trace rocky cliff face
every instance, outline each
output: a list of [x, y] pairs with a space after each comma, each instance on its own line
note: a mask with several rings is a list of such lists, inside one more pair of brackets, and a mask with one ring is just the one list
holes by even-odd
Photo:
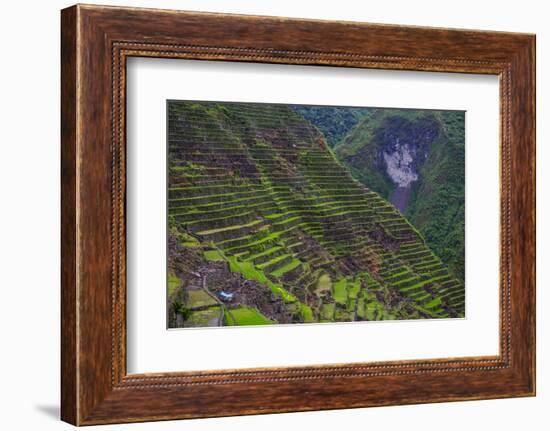
[[[176, 102], [169, 103], [169, 221], [171, 245], [169, 256], [169, 295], [170, 323], [175, 326], [229, 325], [455, 317], [464, 315], [464, 286], [452, 277], [439, 259], [426, 245], [424, 239], [396, 209], [378, 194], [356, 180], [335, 158], [320, 131], [290, 108], [282, 105]], [[411, 143], [398, 136], [390, 139], [395, 148], [385, 152], [403, 154], [400, 142]], [[408, 169], [415, 169], [415, 156], [409, 151]]]
[[412, 121], [398, 117], [390, 117], [385, 120], [383, 125], [377, 133], [383, 135], [376, 138], [382, 141], [378, 164], [383, 164], [385, 172], [396, 187], [389, 195], [389, 199], [402, 213], [406, 213], [412, 186], [419, 178], [421, 169], [427, 158], [432, 142], [439, 136], [440, 128], [438, 123], [427, 118], [419, 121]]
[[386, 172], [397, 187], [409, 187], [412, 183], [418, 179], [418, 174], [414, 166], [415, 161], [418, 148], [405, 143], [400, 143], [398, 137], [389, 149], [383, 150], [382, 154]]
[[464, 278], [464, 113], [455, 111], [434, 111], [387, 109], [375, 109], [364, 117], [335, 147], [335, 154], [350, 170], [354, 177], [385, 197], [425, 235], [429, 245], [451, 266], [458, 277]]
[[[413, 185], [420, 178], [420, 171], [428, 156], [432, 143], [438, 136], [440, 132], [440, 124], [432, 117], [428, 115], [423, 117], [411, 119], [389, 113], [376, 126], [369, 144], [361, 147], [354, 153], [344, 157], [344, 162], [359, 171], [373, 168], [379, 171], [387, 184], [388, 189], [386, 194], [392, 204], [405, 214]], [[340, 148], [337, 154], [341, 153], [342, 147]]]

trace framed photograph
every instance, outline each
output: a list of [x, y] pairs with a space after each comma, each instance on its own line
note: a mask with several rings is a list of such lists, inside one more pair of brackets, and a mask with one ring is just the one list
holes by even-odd
[[535, 35], [81, 5], [62, 10], [62, 401], [62, 420], [82, 425], [528, 396], [535, 393]]

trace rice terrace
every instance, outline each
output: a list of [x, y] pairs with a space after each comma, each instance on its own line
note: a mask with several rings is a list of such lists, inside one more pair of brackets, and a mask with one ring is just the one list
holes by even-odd
[[464, 258], [464, 112], [412, 109], [366, 108], [248, 103], [167, 101], [168, 166], [168, 239], [167, 311], [169, 328], [416, 319], [460, 318], [465, 317]]

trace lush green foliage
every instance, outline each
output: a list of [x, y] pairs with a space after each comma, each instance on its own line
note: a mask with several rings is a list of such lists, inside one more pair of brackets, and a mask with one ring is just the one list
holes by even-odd
[[330, 147], [334, 147], [348, 132], [352, 128], [370, 111], [370, 108], [356, 108], [306, 105], [293, 105], [292, 108], [301, 115], [321, 130], [325, 137]]
[[225, 318], [228, 326], [258, 325], [263, 325], [275, 323], [264, 316], [256, 310], [252, 308], [246, 307], [238, 307], [226, 313]]
[[420, 171], [420, 178], [413, 188], [411, 199], [406, 215], [413, 224], [420, 229], [433, 250], [443, 261], [447, 263], [457, 277], [464, 279], [465, 223], [465, 120], [463, 112], [442, 111], [435, 114], [442, 127], [442, 133], [434, 142], [427, 159]]
[[[391, 205], [377, 193], [363, 186], [336, 157], [322, 133], [293, 108], [283, 105], [198, 102], [170, 102], [169, 107], [169, 275], [179, 280], [169, 300], [182, 305], [171, 307], [173, 326], [203, 326], [280, 323], [457, 317], [464, 315], [464, 289], [426, 245], [423, 236]], [[380, 122], [385, 121], [377, 112], [364, 110], [361, 115]], [[350, 155], [361, 152], [362, 146], [346, 148]], [[358, 123], [350, 133], [372, 133], [362, 131]], [[410, 118], [418, 120], [416, 112], [407, 112]], [[345, 151], [336, 146], [335, 153]]]
[[418, 146], [421, 140], [411, 141], [411, 136], [433, 132], [434, 138], [426, 148], [426, 155], [417, 162], [418, 180], [413, 183], [408, 203], [404, 213], [414, 226], [419, 229], [432, 249], [449, 267], [455, 276], [464, 279], [464, 205], [465, 164], [464, 113], [456, 111], [432, 111], [389, 109], [373, 109], [335, 146], [335, 153], [341, 162], [347, 166], [354, 177], [389, 200], [397, 186], [389, 176], [383, 161], [383, 152], [394, 142], [408, 142]]
[[177, 288], [179, 288], [181, 284], [181, 280], [176, 276], [173, 274], [169, 273], [168, 276], [168, 295], [169, 297], [175, 292]]

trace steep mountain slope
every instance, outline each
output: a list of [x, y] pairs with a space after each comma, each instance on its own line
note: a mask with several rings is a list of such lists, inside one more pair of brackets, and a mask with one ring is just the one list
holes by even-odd
[[455, 276], [464, 279], [464, 152], [465, 148], [464, 133], [464, 112], [454, 111], [433, 111], [390, 109], [373, 109], [335, 146], [335, 154], [350, 170], [353, 176], [392, 202], [425, 237], [429, 246], [450, 268]]
[[319, 128], [324, 135], [329, 146], [333, 147], [361, 120], [373, 109], [365, 108], [330, 106], [298, 105], [290, 105], [291, 108], [317, 127]]
[[423, 238], [392, 205], [357, 181], [338, 163], [320, 131], [287, 106], [276, 105], [171, 101], [168, 106], [169, 124], [169, 323], [171, 327], [426, 318], [464, 316], [464, 289], [426, 245]]

